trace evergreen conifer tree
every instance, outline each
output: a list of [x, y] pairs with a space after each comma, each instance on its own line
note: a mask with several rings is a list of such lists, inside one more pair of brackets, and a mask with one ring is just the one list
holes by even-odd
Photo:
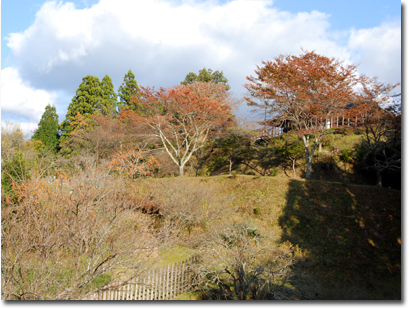
[[73, 121], [78, 113], [88, 119], [91, 115], [97, 111], [103, 112], [107, 108], [103, 108], [102, 104], [103, 98], [103, 92], [98, 77], [89, 75], [83, 78], [82, 82], [76, 92], [76, 94], [73, 98], [69, 106], [67, 111], [66, 118], [61, 124], [61, 128], [63, 132], [63, 140], [69, 137], [70, 133], [75, 130], [75, 125], [73, 125]]
[[113, 84], [111, 79], [107, 74], [102, 80], [101, 82], [102, 96], [103, 99], [100, 104], [98, 109], [100, 110], [103, 115], [111, 115], [116, 111], [117, 101], [117, 94], [115, 93]]
[[38, 129], [37, 130], [32, 137], [33, 140], [40, 140], [47, 149], [52, 149], [55, 153], [56, 151], [59, 140], [58, 125], [58, 116], [56, 112], [56, 107], [51, 105], [47, 105], [40, 121], [38, 125]]
[[118, 92], [120, 99], [119, 105], [122, 107], [130, 107], [134, 109], [137, 109], [133, 106], [131, 106], [131, 99], [133, 95], [139, 95], [139, 88], [137, 83], [135, 79], [135, 76], [131, 70], [130, 69], [126, 75], [125, 75], [123, 84], [119, 87]]
[[180, 83], [186, 85], [196, 81], [205, 82], [211, 82], [219, 84], [224, 84], [226, 87], [227, 92], [231, 88], [229, 87], [227, 78], [223, 75], [223, 71], [220, 72], [218, 71], [213, 72], [213, 70], [204, 68], [203, 69], [199, 71], [199, 75], [194, 74], [196, 73], [191, 72], [186, 75], [185, 80]]

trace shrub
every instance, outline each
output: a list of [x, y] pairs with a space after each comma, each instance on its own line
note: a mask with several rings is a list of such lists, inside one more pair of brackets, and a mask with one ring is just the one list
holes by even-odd
[[187, 229], [190, 235], [193, 227], [200, 226], [206, 231], [213, 222], [225, 217], [235, 210], [225, 207], [231, 202], [231, 197], [218, 196], [216, 187], [195, 182], [184, 178], [178, 178], [177, 180], [165, 183], [158, 189], [157, 194], [160, 205], [160, 212], [165, 218], [173, 222], [183, 229]]
[[334, 140], [335, 138], [333, 134], [327, 134], [329, 135], [325, 135], [322, 139], [322, 142], [323, 146], [330, 148], [332, 148], [334, 145]]
[[352, 163], [355, 159], [355, 155], [356, 155], [354, 150], [350, 149], [345, 149], [341, 151], [341, 155], [339, 156], [340, 160], [346, 163]]
[[291, 270], [296, 260], [304, 254], [296, 247], [286, 244], [279, 248], [274, 241], [276, 235], [258, 230], [255, 224], [235, 222], [229, 225], [216, 226], [213, 231], [203, 235], [198, 241], [197, 249], [200, 258], [198, 264], [194, 265], [193, 269], [196, 273], [197, 283], [202, 289], [203, 299], [220, 300], [245, 300], [289, 299], [293, 297], [291, 289], [281, 289], [287, 282], [291, 275]]
[[256, 215], [261, 215], [261, 210], [257, 205], [257, 207], [253, 209], [253, 213]]
[[197, 173], [197, 176], [202, 177], [208, 177], [210, 175], [210, 171], [209, 171], [205, 169], [199, 169]]
[[[136, 211], [142, 204], [135, 202], [124, 192], [127, 185], [100, 169], [89, 168], [69, 179], [63, 173], [60, 178], [64, 183], [50, 183], [43, 179], [22, 181], [15, 190], [21, 202], [17, 205], [10, 202], [2, 208], [2, 299], [41, 300], [67, 300], [80, 299], [106, 281], [107, 277], [111, 280], [129, 280], [145, 271], [154, 258], [154, 254], [163, 243], [169, 240], [167, 231], [177, 231], [164, 222], [164, 229], [154, 229], [152, 219], [148, 216]], [[102, 283], [98, 278], [105, 278]]]
[[274, 168], [270, 170], [270, 176], [274, 177], [278, 175], [278, 170], [275, 168]]

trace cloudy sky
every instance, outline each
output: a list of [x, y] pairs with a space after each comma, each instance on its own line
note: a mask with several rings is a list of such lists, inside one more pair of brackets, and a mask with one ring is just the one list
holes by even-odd
[[[401, 1], [391, 0], [347, 0], [339, 1], [317, 0], [234, 0], [230, 1], [170, 0], [83, 0], [61, 1], [21, 0], [3, 0], [1, 4], [1, 119], [21, 123], [25, 130], [35, 130], [46, 105], [50, 103], [56, 106], [60, 121], [64, 120], [69, 104], [84, 75], [94, 75], [102, 79], [107, 73], [112, 79], [116, 91], [130, 68], [134, 73], [138, 84], [144, 86], [169, 87], [180, 83], [189, 72], [197, 72], [204, 67], [222, 71], [227, 78], [235, 96], [241, 98], [245, 93], [244, 85], [246, 76], [251, 75], [262, 60], [271, 60], [280, 54], [302, 54], [301, 48], [331, 57], [336, 57], [348, 63], [359, 63], [359, 72], [372, 76], [378, 76], [382, 82], [391, 83], [401, 82]], [[246, 113], [246, 107], [241, 107], [240, 113]]]

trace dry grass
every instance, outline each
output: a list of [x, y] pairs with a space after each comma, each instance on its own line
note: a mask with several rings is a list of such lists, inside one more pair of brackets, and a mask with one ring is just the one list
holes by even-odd
[[[272, 233], [279, 236], [275, 243], [279, 249], [288, 244], [299, 247], [305, 255], [305, 259], [297, 260], [293, 266], [293, 271], [288, 279], [286, 288], [279, 294], [291, 299], [401, 299], [401, 262], [401, 200], [400, 191], [364, 185], [353, 185], [315, 180], [296, 180], [280, 177], [239, 176], [235, 179], [224, 176], [188, 178], [184, 180], [198, 186], [217, 187], [220, 195], [224, 196], [233, 195], [232, 204], [237, 210], [226, 222], [249, 220], [255, 224], [260, 233]], [[174, 179], [147, 179], [137, 185], [142, 191], [164, 182], [172, 182]], [[223, 207], [231, 207], [227, 204]]]

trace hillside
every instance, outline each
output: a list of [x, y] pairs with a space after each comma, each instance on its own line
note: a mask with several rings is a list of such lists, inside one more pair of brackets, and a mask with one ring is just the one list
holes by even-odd
[[[291, 266], [292, 272], [285, 286], [289, 289], [286, 297], [293, 299], [401, 299], [401, 191], [362, 185], [349, 185], [335, 182], [298, 180], [278, 177], [240, 176], [236, 178], [223, 176], [211, 177], [184, 178], [184, 185], [190, 183], [198, 187], [208, 187], [217, 188], [217, 193], [223, 196], [231, 196], [232, 200], [226, 209], [231, 208], [236, 212], [220, 221], [224, 224], [231, 220], [244, 220], [253, 224], [261, 234], [272, 232], [277, 236], [275, 241], [279, 247], [299, 248], [304, 254]], [[150, 193], [159, 192], [180, 181], [178, 178], [136, 180], [133, 184], [132, 190], [141, 196]], [[196, 227], [191, 238], [203, 233], [200, 227]], [[196, 293], [186, 297], [200, 298], [204, 295]], [[193, 248], [186, 242], [186, 252], [191, 253]], [[162, 253], [169, 260], [170, 251]]]

